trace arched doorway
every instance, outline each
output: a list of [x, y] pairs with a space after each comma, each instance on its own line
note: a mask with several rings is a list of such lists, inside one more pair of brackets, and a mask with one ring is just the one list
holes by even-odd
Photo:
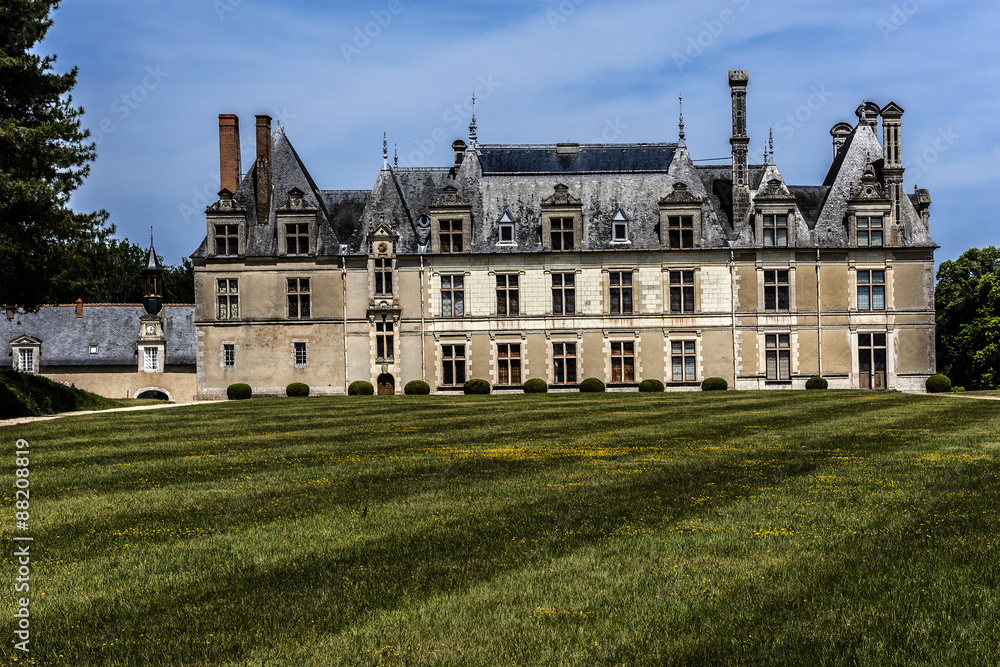
[[139, 390], [135, 395], [135, 398], [141, 399], [172, 400], [168, 393], [158, 388], [147, 388]]
[[394, 376], [383, 372], [377, 379], [377, 395], [392, 395], [395, 393], [394, 382]]

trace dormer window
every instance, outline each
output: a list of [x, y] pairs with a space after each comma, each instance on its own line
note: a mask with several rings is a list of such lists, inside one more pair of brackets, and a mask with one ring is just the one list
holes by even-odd
[[516, 245], [514, 234], [514, 222], [506, 210], [498, 223], [498, 241], [497, 245], [507, 245], [511, 246]]
[[234, 224], [215, 224], [215, 233], [216, 255], [220, 257], [234, 257], [238, 256], [238, 225]]
[[309, 224], [293, 223], [285, 225], [286, 235], [286, 247], [288, 256], [304, 256], [309, 254]]
[[883, 245], [883, 217], [857, 217], [857, 247], [879, 247]]
[[788, 244], [788, 216], [784, 214], [765, 214], [763, 217], [763, 245], [773, 247], [786, 247]]
[[628, 221], [620, 207], [612, 220], [612, 243], [629, 243], [628, 228]]

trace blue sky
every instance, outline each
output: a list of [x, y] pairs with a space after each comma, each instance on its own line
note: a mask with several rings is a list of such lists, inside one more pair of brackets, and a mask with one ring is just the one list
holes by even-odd
[[332, 3], [307, 0], [65, 0], [39, 53], [57, 53], [57, 70], [80, 67], [74, 101], [86, 109], [84, 122], [97, 139], [98, 159], [71, 204], [78, 210], [107, 209], [120, 235], [145, 245], [152, 224], [158, 252], [171, 264], [194, 251], [205, 235], [203, 210], [218, 190], [218, 113], [237, 113], [241, 118], [244, 169], [252, 162], [253, 114], [271, 114], [283, 127], [319, 186], [324, 189], [370, 189], [381, 166], [383, 130], [398, 147], [401, 165], [449, 165], [451, 141], [468, 136], [469, 98], [475, 90], [480, 143], [629, 142], [676, 141], [678, 95], [683, 92], [687, 143], [694, 159], [728, 157], [730, 128], [729, 69], [749, 69], [748, 122], [752, 160], [758, 162], [773, 127], [776, 163], [789, 184], [821, 184], [833, 156], [829, 129], [839, 121], [857, 122], [853, 111], [863, 99], [903, 106], [902, 147], [907, 192], [916, 184], [931, 191], [931, 232], [939, 246], [938, 263], [975, 246], [1000, 245], [1000, 228], [988, 207], [1000, 185], [1000, 41], [996, 40], [1000, 3], [986, 1], [946, 2], [939, 0], [803, 2], [732, 0], [685, 2], [574, 0], [382, 0]]

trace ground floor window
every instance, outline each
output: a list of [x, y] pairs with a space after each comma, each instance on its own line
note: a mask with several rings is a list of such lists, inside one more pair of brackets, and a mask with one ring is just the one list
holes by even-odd
[[225, 368], [231, 368], [235, 367], [235, 363], [236, 353], [234, 344], [223, 344], [223, 364]]
[[497, 385], [521, 385], [521, 348], [520, 344], [497, 344], [497, 351], [498, 376]]
[[696, 381], [696, 345], [695, 341], [671, 341], [671, 351], [672, 381], [677, 382]]
[[858, 333], [859, 362], [859, 380], [860, 388], [881, 390], [886, 388], [886, 333]]
[[307, 364], [307, 346], [306, 342], [300, 342], [294, 342], [293, 345], [294, 362], [295, 366], [303, 366]]
[[765, 336], [766, 358], [766, 380], [790, 380], [790, 334], [769, 334]]
[[466, 368], [465, 345], [442, 345], [442, 355], [443, 365], [442, 369], [443, 383], [446, 386], [452, 386], [463, 385], [466, 380]]
[[575, 384], [577, 381], [576, 343], [553, 343], [553, 376], [555, 384]]
[[633, 383], [635, 380], [634, 366], [634, 342], [611, 342], [611, 379], [612, 383]]
[[18, 350], [18, 371], [25, 373], [35, 373], [35, 358], [33, 349], [25, 349], [23, 348]]

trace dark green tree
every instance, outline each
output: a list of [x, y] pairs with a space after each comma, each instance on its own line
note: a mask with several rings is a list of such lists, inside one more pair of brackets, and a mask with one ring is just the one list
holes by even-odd
[[58, 0], [4, 0], [0, 5], [0, 306], [19, 306], [30, 309], [57, 299], [56, 276], [63, 270], [69, 250], [85, 251], [104, 241], [113, 230], [104, 211], [77, 214], [68, 207], [69, 195], [81, 185], [96, 154], [94, 143], [88, 141], [89, 131], [81, 127], [82, 108], [73, 106], [70, 92], [76, 84], [77, 68], [63, 74], [54, 72], [55, 55], [41, 56], [31, 52], [53, 23], [50, 14], [59, 4]]
[[961, 325], [959, 332], [952, 339], [952, 347], [954, 358], [950, 378], [954, 384], [972, 389], [1000, 389], [1000, 275], [990, 273], [985, 275], [979, 283], [975, 296], [976, 314], [972, 320]]
[[165, 303], [191, 304], [195, 302], [194, 286], [193, 263], [190, 259], [185, 257], [179, 265], [165, 265], [163, 277], [165, 297]]
[[987, 344], [992, 318], [990, 314], [992, 285], [1000, 273], [1000, 249], [990, 246], [982, 249], [972, 248], [953, 261], [945, 261], [938, 268], [935, 295], [937, 326], [936, 337], [937, 370], [949, 377], [954, 385], [970, 388], [990, 388], [983, 383], [993, 381], [982, 377], [989, 367], [988, 354], [978, 346]]

